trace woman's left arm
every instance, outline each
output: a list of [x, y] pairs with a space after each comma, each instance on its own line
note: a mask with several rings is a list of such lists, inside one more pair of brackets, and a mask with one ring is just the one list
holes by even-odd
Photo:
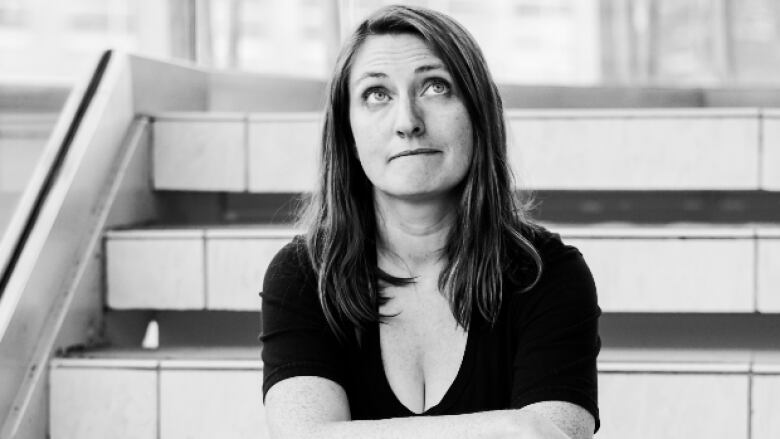
[[544, 424], [551, 424], [566, 435], [569, 439], [592, 439], [595, 426], [595, 421], [593, 416], [586, 410], [580, 406], [566, 401], [541, 401], [516, 410], [530, 412], [537, 418], [537, 422]]
[[558, 240], [554, 252], [558, 257], [550, 258], [537, 287], [514, 298], [510, 306], [517, 336], [513, 365], [512, 393], [510, 407], [534, 412], [573, 438], [591, 438], [599, 426], [597, 401], [598, 387], [597, 358], [601, 345], [598, 329], [598, 321], [601, 311], [598, 305], [594, 280], [581, 254], [575, 248], [563, 246]]
[[[320, 377], [305, 377], [301, 376], [288, 379], [277, 383], [268, 391], [266, 399], [266, 412], [270, 436], [275, 439], [339, 439], [347, 437], [358, 437], [364, 439], [437, 439], [443, 437], [454, 439], [573, 439], [588, 438], [587, 418], [584, 425], [572, 428], [577, 419], [576, 409], [570, 414], [566, 411], [572, 407], [558, 407], [556, 402], [544, 405], [533, 404], [519, 409], [498, 410], [456, 415], [430, 416], [419, 416], [373, 420], [351, 421], [346, 394], [338, 384]], [[572, 433], [566, 432], [567, 427], [571, 429]]]

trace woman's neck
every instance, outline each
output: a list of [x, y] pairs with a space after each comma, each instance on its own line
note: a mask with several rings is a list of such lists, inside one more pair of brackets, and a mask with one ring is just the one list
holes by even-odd
[[[455, 216], [455, 202], [451, 199], [442, 199], [434, 201], [411, 201], [392, 198], [378, 194], [374, 194], [378, 233], [378, 253], [380, 266], [391, 274], [407, 277], [415, 277], [439, 265]], [[402, 272], [392, 273], [399, 270]]]

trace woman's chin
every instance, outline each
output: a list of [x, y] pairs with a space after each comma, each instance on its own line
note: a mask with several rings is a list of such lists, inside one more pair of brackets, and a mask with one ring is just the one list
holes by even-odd
[[451, 190], [447, 190], [446, 188], [427, 188], [423, 186], [417, 186], [415, 187], [397, 188], [392, 190], [378, 191], [382, 193], [382, 198], [401, 201], [418, 203], [425, 202], [439, 202], [451, 198], [450, 195]]

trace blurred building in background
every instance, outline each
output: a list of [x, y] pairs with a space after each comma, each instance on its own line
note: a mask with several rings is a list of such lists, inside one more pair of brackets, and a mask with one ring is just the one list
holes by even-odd
[[321, 78], [327, 77], [341, 39], [358, 21], [383, 4], [412, 3], [446, 11], [465, 25], [477, 38], [485, 52], [497, 80], [504, 83], [580, 85], [692, 85], [703, 86], [764, 85], [780, 83], [780, 3], [773, 0], [577, 0], [419, 0], [415, 1], [351, 0], [72, 0], [63, 3], [40, 0], [0, 0], [0, 79], [69, 82], [91, 66], [98, 52], [110, 47], [166, 59], [182, 59], [217, 68]]

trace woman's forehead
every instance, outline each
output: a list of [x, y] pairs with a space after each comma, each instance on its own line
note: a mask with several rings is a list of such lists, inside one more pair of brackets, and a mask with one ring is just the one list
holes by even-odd
[[368, 77], [380, 77], [401, 70], [408, 70], [416, 73], [436, 69], [447, 70], [445, 64], [432, 48], [421, 38], [412, 34], [384, 34], [382, 35], [372, 35], [366, 38], [355, 53], [350, 73], [350, 85], [355, 85], [362, 80]]

